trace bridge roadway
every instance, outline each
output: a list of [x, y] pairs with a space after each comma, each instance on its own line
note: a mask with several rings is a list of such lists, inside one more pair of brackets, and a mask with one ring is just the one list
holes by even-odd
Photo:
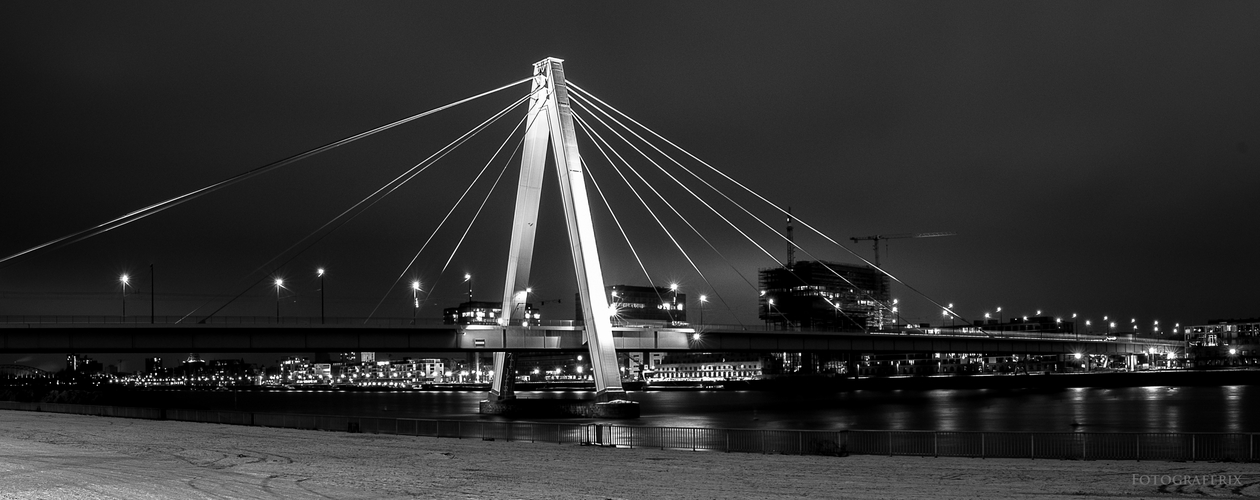
[[[0, 353], [209, 352], [448, 352], [493, 351], [526, 352], [551, 351], [586, 351], [581, 326], [544, 326], [522, 327], [431, 325], [346, 325], [186, 324], [0, 323]], [[827, 332], [759, 330], [707, 325], [698, 328], [614, 327], [614, 344], [619, 351], [718, 352], [843, 352], [878, 353], [911, 352], [960, 352], [998, 355], [1016, 353], [1061, 353], [1136, 354], [1155, 348], [1157, 352], [1184, 351], [1184, 343], [1172, 340], [1137, 338], [1110, 340], [1100, 336], [1008, 331], [932, 333], [918, 332]]]

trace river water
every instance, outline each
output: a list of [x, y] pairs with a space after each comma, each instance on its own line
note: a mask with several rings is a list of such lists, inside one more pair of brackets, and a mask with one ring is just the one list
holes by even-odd
[[[1260, 385], [1239, 385], [1214, 387], [1177, 387], [1163, 386], [1112, 388], [871, 390], [833, 392], [735, 391], [630, 391], [626, 397], [641, 403], [641, 418], [608, 422], [625, 425], [730, 428], [803, 429], [818, 430], [865, 429], [966, 431], [1109, 432], [1260, 432]], [[323, 391], [151, 391], [128, 394], [128, 405], [286, 413], [440, 419], [502, 419], [478, 415], [478, 402], [487, 397], [485, 392], [457, 391], [401, 391], [397, 392]], [[591, 398], [590, 391], [518, 392], [521, 398]]]

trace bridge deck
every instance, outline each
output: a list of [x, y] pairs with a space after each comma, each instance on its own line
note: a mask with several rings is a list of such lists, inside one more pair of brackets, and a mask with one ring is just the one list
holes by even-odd
[[[244, 352], [389, 351], [401, 352], [504, 351], [517, 352], [586, 350], [581, 326], [518, 327], [429, 325], [399, 327], [327, 325], [289, 326], [170, 324], [84, 324], [30, 323], [0, 325], [0, 352], [18, 353], [121, 352]], [[1006, 353], [1141, 353], [1153, 348], [1160, 352], [1183, 349], [1183, 342], [1159, 339], [1124, 339], [1111, 342], [1100, 336], [997, 331], [986, 334], [952, 334], [776, 331], [720, 329], [696, 328], [618, 327], [613, 332], [615, 348], [624, 351], [771, 352], [831, 351], [836, 352], [931, 352]]]

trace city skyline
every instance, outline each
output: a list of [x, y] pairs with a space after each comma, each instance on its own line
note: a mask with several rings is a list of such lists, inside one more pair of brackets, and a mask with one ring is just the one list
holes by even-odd
[[[749, 2], [715, 12], [701, 5], [657, 4], [650, 9], [563, 3], [547, 14], [526, 6], [370, 5], [347, 11], [337, 4], [235, 7], [147, 4], [130, 13], [97, 5], [26, 5], [6, 22], [7, 54], [15, 67], [4, 99], [14, 125], [3, 208], [12, 221], [0, 253], [8, 255], [285, 157], [528, 76], [530, 64], [548, 55], [564, 59], [571, 80], [767, 197], [868, 260], [872, 246], [849, 237], [950, 230], [951, 238], [891, 240], [879, 261], [904, 282], [973, 321], [1001, 306], [1008, 317], [1042, 312], [1187, 324], [1257, 315], [1251, 285], [1260, 277], [1248, 251], [1260, 237], [1243, 228], [1253, 187], [1260, 184], [1255, 88], [1260, 70], [1246, 58], [1260, 42], [1250, 26], [1260, 10], [1246, 4], [1147, 4], [1139, 13], [1115, 3], [1085, 5], [968, 3], [808, 4], [788, 10]], [[438, 279], [455, 237], [408, 272], [402, 270], [450, 204], [440, 196], [481, 167], [498, 137], [389, 199], [284, 266], [250, 272], [338, 212], [505, 104], [500, 102], [456, 110], [286, 168], [101, 236], [0, 267], [0, 314], [115, 315], [122, 305], [119, 275], [130, 274], [129, 315], [148, 314], [148, 264], [155, 270], [159, 315], [206, 314], [240, 293], [224, 315], [317, 315], [323, 285], [335, 316], [410, 316], [412, 278], [434, 288], [424, 305], [430, 318], [461, 301], [471, 273], [478, 301], [499, 297], [509, 199], [490, 209]], [[596, 202], [608, 283], [663, 286], [676, 281], [692, 298], [715, 292], [663, 243], [650, 252], [654, 282], [646, 283]], [[572, 267], [565, 252], [541, 252], [534, 285], [546, 319], [572, 317]], [[707, 319], [714, 323], [756, 322], [756, 295], [722, 264], [703, 268], [731, 306], [710, 305]], [[776, 263], [733, 235], [716, 242], [731, 251], [732, 266], [751, 274]], [[796, 240], [822, 260], [858, 263], [858, 259], [796, 225]], [[565, 241], [555, 199], [544, 198], [539, 247]], [[939, 323], [938, 308], [894, 285], [906, 316]], [[288, 283], [279, 301], [269, 284], [274, 270]], [[784, 217], [764, 208], [756, 212], [779, 228]], [[786, 245], [768, 240], [767, 249], [782, 260]], [[583, 157], [599, 155], [585, 143]]]

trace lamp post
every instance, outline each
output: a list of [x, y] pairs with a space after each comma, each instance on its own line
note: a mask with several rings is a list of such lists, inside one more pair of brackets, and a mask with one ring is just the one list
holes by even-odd
[[704, 322], [703, 318], [705, 306], [707, 302], [707, 296], [703, 294], [699, 296], [700, 312], [700, 324], [703, 328]]
[[324, 268], [318, 268], [317, 273], [320, 283], [321, 311], [321, 324], [325, 324], [325, 303], [324, 296], [325, 298], [324, 288], [325, 290], [324, 279], [325, 272]]
[[675, 283], [671, 283], [669, 287], [672, 293], [671, 302], [669, 310], [669, 314], [670, 322], [673, 323], [675, 322], [675, 316], [674, 312], [677, 307], [677, 293], [678, 285]]
[[465, 281], [468, 286], [468, 301], [472, 303], [473, 297], [473, 286], [472, 277], [470, 273], [466, 273], [464, 277]]
[[282, 288], [283, 284], [283, 279], [277, 278], [274, 282], [276, 289], [276, 315], [277, 323], [281, 322], [280, 321], [280, 292]]
[[126, 291], [126, 287], [128, 286], [130, 278], [129, 275], [124, 273], [119, 277], [121, 292], [122, 313], [120, 319], [121, 322], [125, 322]]
[[774, 300], [775, 299], [771, 298], [767, 300], [769, 307], [779, 313], [784, 322], [784, 329], [789, 331], [790, 327], [790, 323], [788, 319], [784, 313], [780, 310], [774, 307]]
[[900, 326], [899, 311], [898, 303], [900, 299], [894, 298], [892, 302], [893, 305], [892, 310], [893, 315], [894, 313], [894, 318], [898, 327]]
[[1004, 330], [1004, 317], [1002, 313], [1002, 307], [998, 306], [997, 308], [996, 306], [996, 311], [999, 315], [999, 328]]
[[527, 286], [522, 293], [524, 298], [523, 299], [521, 305], [523, 312], [523, 326], [529, 326], [531, 322], [532, 318], [530, 316], [530, 310], [528, 307], [528, 298], [530, 293], [532, 293], [532, 288]]
[[413, 319], [412, 324], [415, 325], [419, 305], [418, 298], [418, 293], [421, 289], [419, 280], [414, 280], [411, 284], [411, 288], [413, 293]]

